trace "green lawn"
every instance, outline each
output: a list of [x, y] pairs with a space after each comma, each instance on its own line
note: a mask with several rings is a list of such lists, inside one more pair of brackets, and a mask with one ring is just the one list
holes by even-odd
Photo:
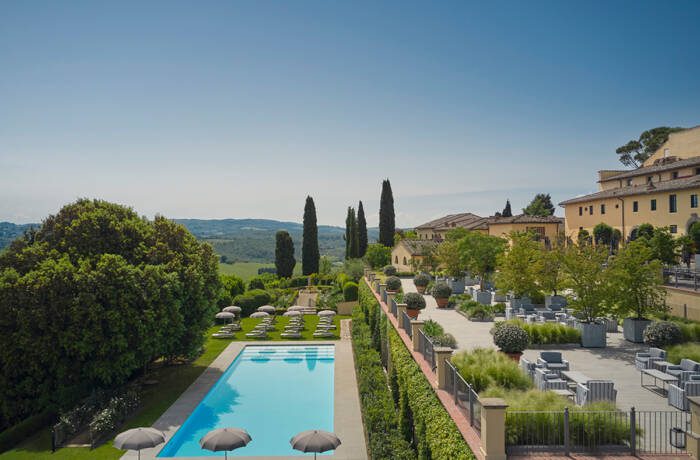
[[[224, 274], [233, 274], [241, 278], [245, 281], [247, 281], [258, 275], [258, 268], [273, 268], [276, 266], [272, 263], [242, 262], [237, 262], [233, 264], [227, 264], [219, 263], [219, 273]], [[297, 263], [294, 270], [294, 275], [301, 275], [301, 264]]]
[[[140, 426], [150, 426], [165, 412], [195, 379], [201, 374], [232, 340], [211, 338], [211, 334], [219, 330], [219, 325], [208, 330], [205, 351], [194, 363], [153, 369], [149, 374], [149, 379], [157, 380], [158, 384], [149, 387], [142, 393], [143, 409], [119, 431]], [[0, 455], [0, 460], [43, 460], [74, 460], [91, 459], [110, 460], [120, 458], [125, 452], [113, 447], [111, 441], [93, 450], [86, 448], [63, 448], [51, 454], [50, 430], [48, 427], [11, 450]], [[305, 315], [305, 329], [300, 340], [334, 340], [329, 338], [317, 339], [312, 336], [320, 317], [313, 315]], [[280, 334], [290, 319], [286, 317], [278, 317], [275, 330], [268, 332], [269, 341], [291, 340], [281, 338]], [[249, 340], [244, 334], [253, 329], [260, 320], [252, 318], [243, 318], [242, 323], [242, 331], [237, 332], [234, 340]], [[336, 315], [334, 321], [336, 325], [335, 339], [339, 338], [340, 320], [351, 317]]]
[[[279, 336], [284, 330], [285, 325], [289, 322], [289, 318], [281, 316], [277, 318], [274, 330], [268, 331], [268, 340], [259, 340], [260, 342], [271, 341], [316, 340], [333, 340], [339, 338], [340, 326], [340, 320], [350, 318], [350, 316], [336, 315], [334, 321], [336, 329], [332, 331], [336, 336], [332, 338], [316, 338], [312, 336], [320, 317], [315, 315], [304, 315], [305, 329], [301, 332], [302, 338], [296, 339], [283, 338]], [[260, 319], [254, 318], [244, 318], [241, 322], [242, 331], [236, 331], [234, 340], [242, 340], [254, 341], [255, 339], [248, 338], [244, 335], [253, 329], [260, 321]], [[221, 339], [229, 341], [232, 339]]]

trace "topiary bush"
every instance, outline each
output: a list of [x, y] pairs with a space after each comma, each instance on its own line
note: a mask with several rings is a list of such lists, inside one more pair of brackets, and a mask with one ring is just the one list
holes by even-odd
[[354, 301], [358, 301], [358, 284], [354, 282], [346, 282], [343, 287], [343, 297], [346, 302]]
[[383, 268], [383, 273], [387, 276], [394, 276], [397, 274], [397, 270], [394, 266], [390, 265], [388, 265]]
[[644, 342], [653, 347], [663, 347], [680, 343], [683, 341], [683, 335], [681, 329], [677, 324], [670, 322], [663, 321], [661, 322], [653, 322], [646, 327], [643, 333]]
[[437, 283], [433, 288], [432, 293], [433, 297], [438, 298], [444, 299], [449, 298], [452, 294], [452, 290], [447, 284], [441, 283]]
[[263, 280], [259, 278], [254, 278], [249, 281], [248, 286], [248, 290], [263, 289], [265, 289], [265, 286]]
[[412, 292], [404, 294], [403, 301], [407, 306], [408, 309], [418, 310], [422, 310], [426, 307], [426, 303], [424, 297], [417, 293]]
[[494, 329], [493, 338], [495, 345], [502, 351], [506, 353], [521, 353], [528, 346], [530, 339], [528, 333], [520, 326], [513, 324], [505, 324]]
[[386, 280], [386, 289], [389, 291], [393, 291], [395, 292], [400, 290], [401, 288], [401, 279], [395, 276], [389, 276]]
[[431, 280], [431, 277], [427, 274], [423, 273], [419, 273], [421, 274], [416, 275], [413, 280], [415, 286], [420, 287], [426, 287], [430, 284]]
[[249, 290], [249, 291], [234, 298], [234, 304], [241, 307], [241, 316], [246, 317], [253, 313], [259, 307], [271, 303], [271, 297], [269, 293], [265, 291], [257, 289]]

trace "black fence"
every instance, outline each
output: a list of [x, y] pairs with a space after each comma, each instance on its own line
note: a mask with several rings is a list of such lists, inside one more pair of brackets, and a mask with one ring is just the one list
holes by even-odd
[[404, 330], [409, 337], [412, 338], [412, 334], [411, 319], [406, 312], [403, 312], [400, 323], [401, 328], [404, 329]]
[[434, 351], [434, 344], [432, 340], [422, 331], [424, 330], [419, 329], [419, 351], [430, 366], [433, 371], [436, 367]]
[[673, 287], [697, 290], [700, 288], [700, 273], [694, 270], [689, 269], [676, 266], [677, 267], [667, 267], [663, 269], [665, 284]]
[[447, 372], [446, 379], [446, 390], [453, 395], [454, 401], [458, 408], [465, 416], [477, 433], [481, 436], [481, 404], [478, 396], [470, 384], [466, 382], [453, 365], [448, 361], [446, 361]]

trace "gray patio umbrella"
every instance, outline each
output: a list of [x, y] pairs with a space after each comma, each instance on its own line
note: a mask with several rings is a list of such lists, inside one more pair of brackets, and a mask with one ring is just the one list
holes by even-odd
[[225, 451], [225, 458], [227, 458], [227, 452], [241, 447], [245, 447], [252, 439], [246, 430], [237, 428], [223, 428], [210, 431], [203, 437], [199, 441], [201, 448], [216, 452], [221, 451]]
[[241, 307], [232, 305], [232, 306], [225, 307], [222, 311], [225, 312], [229, 312], [235, 314], [239, 313], [242, 311]]
[[302, 316], [302, 313], [299, 311], [295, 310], [291, 310], [284, 313], [283, 316]]
[[138, 457], [140, 460], [140, 450], [157, 446], [165, 441], [165, 436], [161, 431], [148, 427], [141, 427], [137, 428], [131, 429], [117, 435], [114, 441], [114, 447], [127, 450], [138, 450]]
[[235, 314], [230, 312], [222, 312], [224, 311], [217, 313], [215, 316], [215, 318], [220, 319], [227, 319], [232, 320], [235, 318]]
[[256, 312], [250, 315], [251, 318], [261, 318], [270, 316], [269, 314], [265, 312], [259, 311], [260, 312]]
[[320, 430], [309, 430], [296, 434], [290, 441], [292, 448], [303, 452], [314, 452], [314, 458], [316, 458], [316, 454], [337, 448], [341, 443], [340, 439], [333, 433]]
[[266, 312], [271, 314], [275, 312], [276, 310], [274, 306], [268, 305], [263, 305], [265, 306], [258, 307], [258, 309], [257, 310], [261, 312]]
[[337, 314], [334, 311], [330, 310], [322, 310], [317, 313], [319, 317], [320, 316], [333, 316]]

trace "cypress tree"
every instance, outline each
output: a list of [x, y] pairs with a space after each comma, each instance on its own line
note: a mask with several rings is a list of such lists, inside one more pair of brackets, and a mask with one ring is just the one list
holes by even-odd
[[359, 258], [359, 240], [357, 218], [356, 220], [354, 208], [352, 211], [352, 215], [351, 230], [350, 234], [351, 238], [350, 250], [351, 258]]
[[512, 214], [511, 205], [508, 199], [506, 203], [506, 204], [501, 214], [502, 217], [512, 217]]
[[367, 227], [365, 215], [362, 202], [361, 200], [359, 203], [357, 214], [358, 240], [358, 258], [364, 257], [367, 249], [368, 243]]
[[354, 211], [352, 207], [348, 207], [347, 212], [346, 220], [345, 239], [345, 260], [353, 258], [352, 248], [353, 234]]
[[286, 231], [278, 231], [276, 235], [275, 262], [276, 269], [278, 277], [291, 278], [296, 262], [294, 255], [294, 244], [290, 234]]
[[319, 253], [317, 219], [315, 205], [312, 197], [307, 196], [304, 210], [303, 225], [302, 258], [302, 271], [303, 275], [309, 275], [318, 272], [320, 255]]
[[379, 242], [385, 246], [389, 247], [393, 247], [394, 243], [395, 223], [394, 201], [390, 181], [387, 179], [383, 181], [380, 201], [379, 220]]

